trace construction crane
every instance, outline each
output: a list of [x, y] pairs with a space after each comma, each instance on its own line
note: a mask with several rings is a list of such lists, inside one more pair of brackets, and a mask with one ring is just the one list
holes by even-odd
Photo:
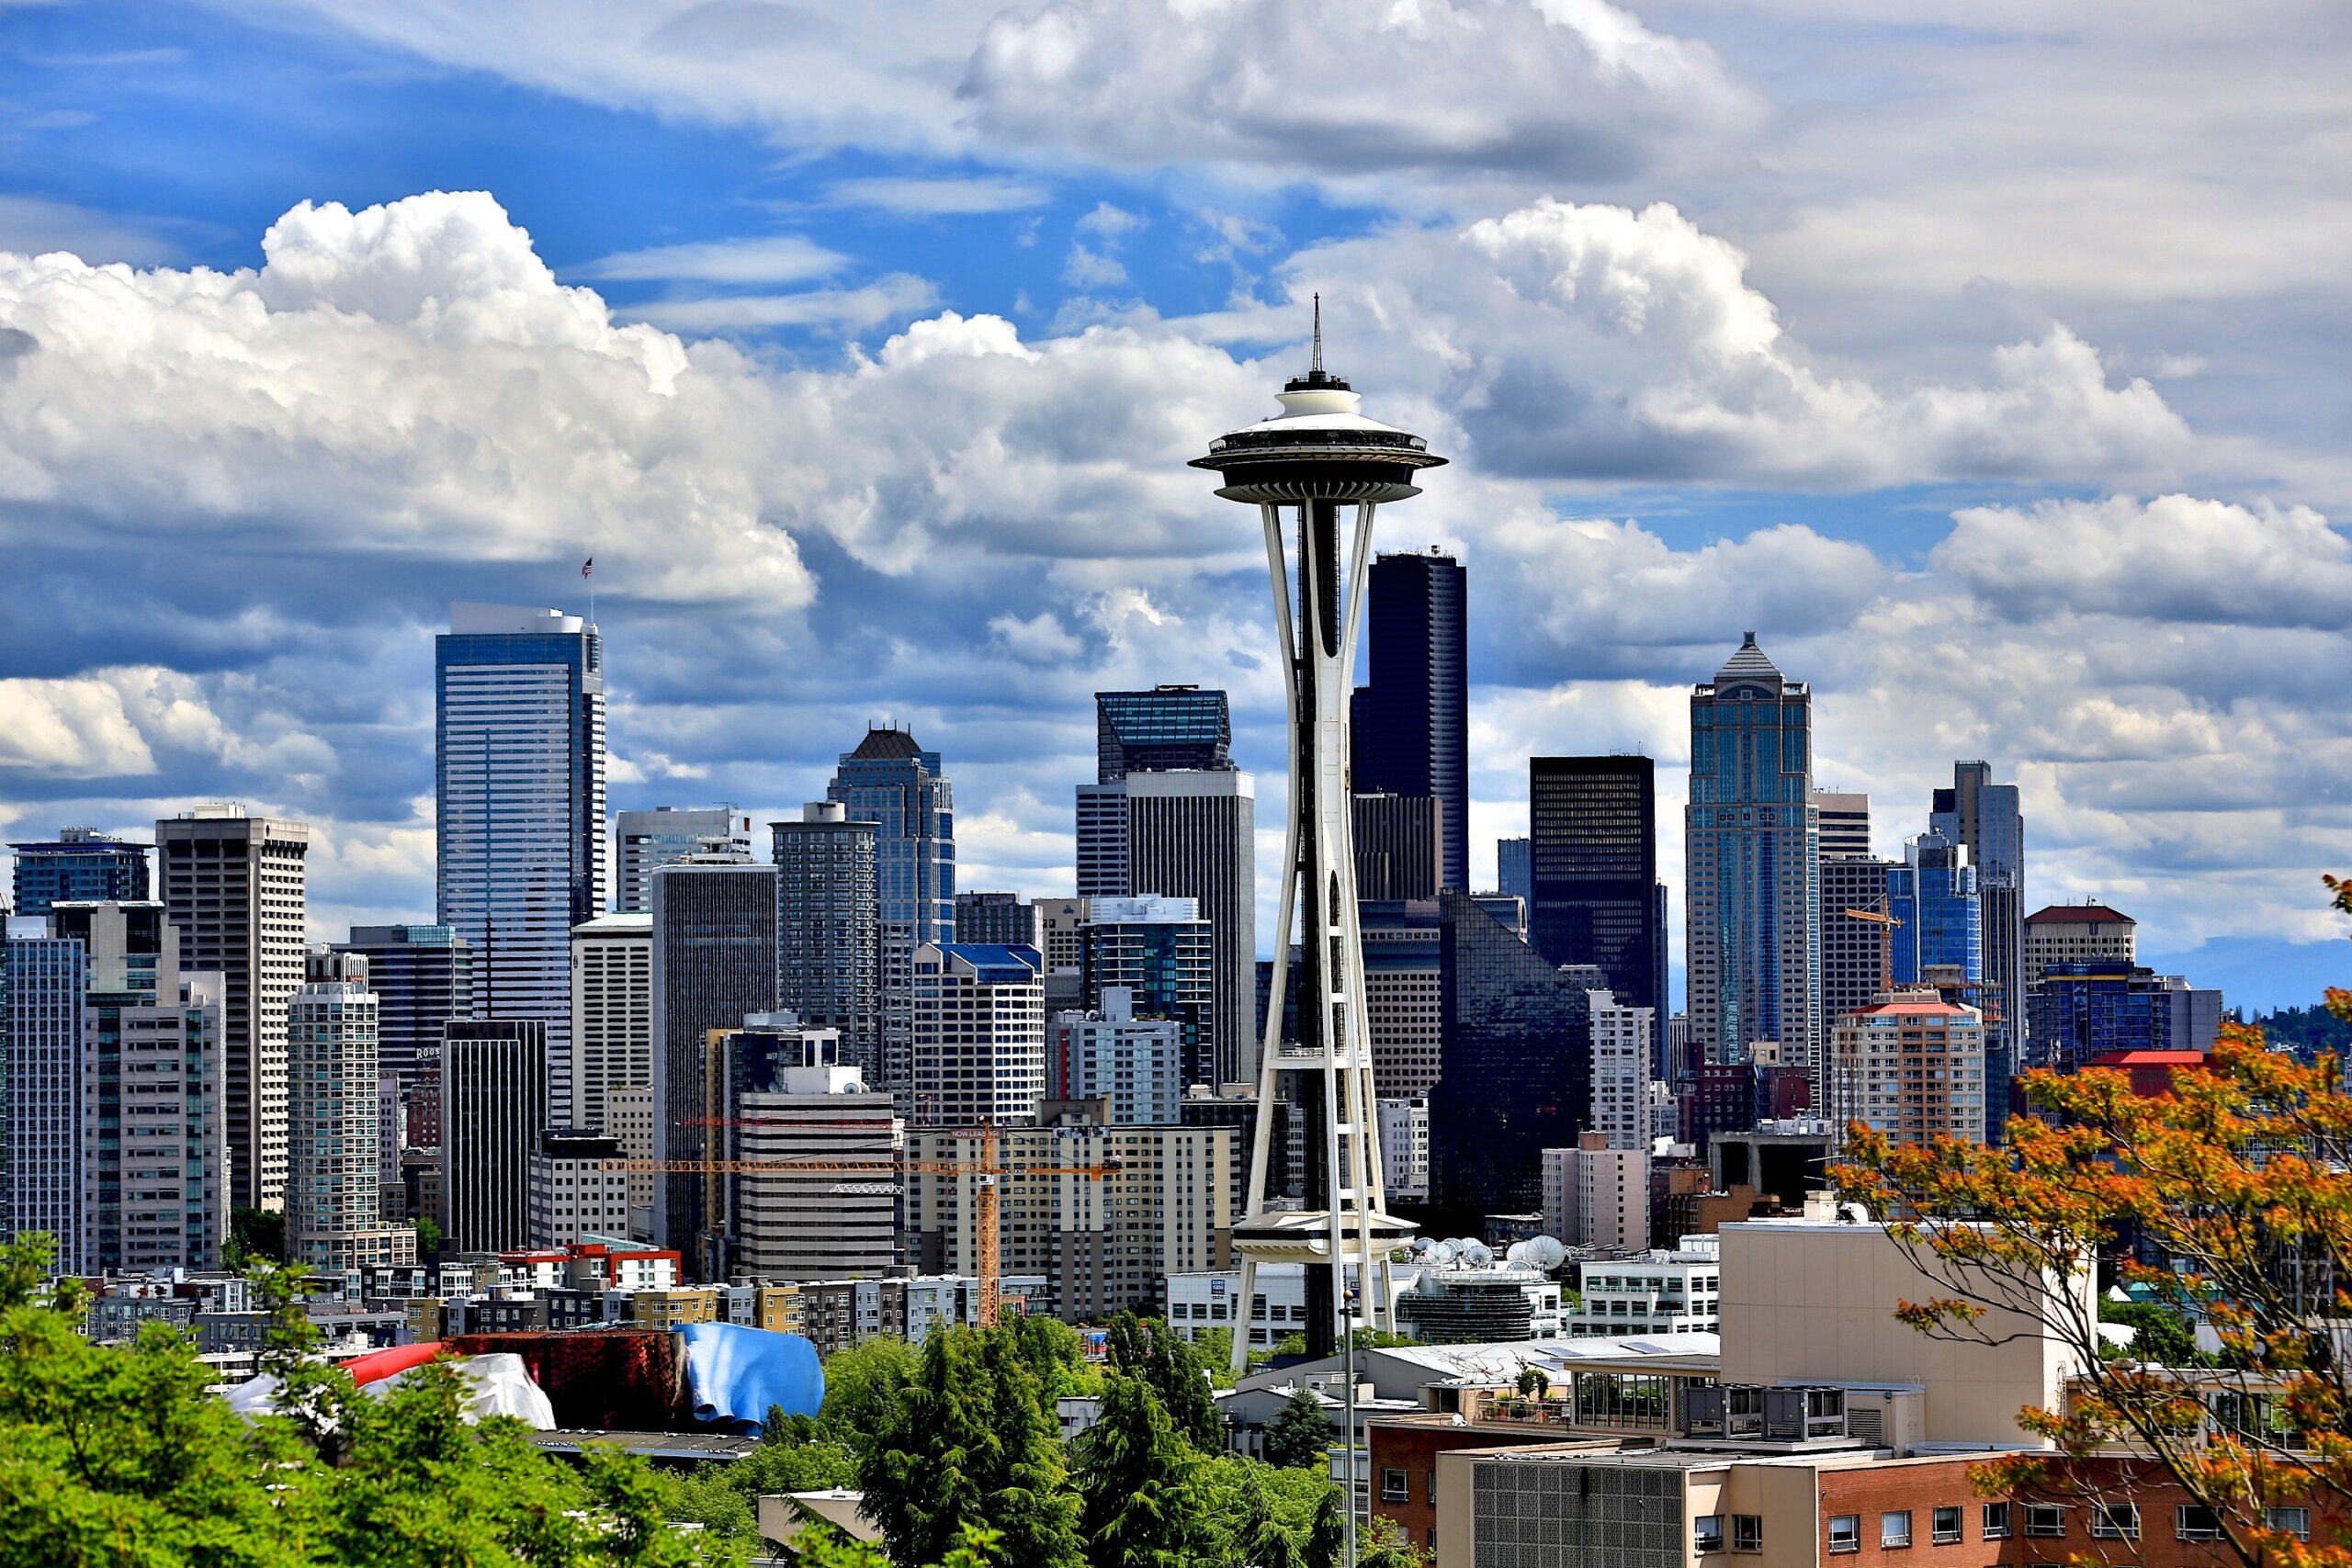
[[[712, 1176], [816, 1173], [888, 1177], [890, 1182], [841, 1182], [831, 1190], [837, 1193], [870, 1192], [876, 1188], [897, 1190], [896, 1178], [910, 1173], [975, 1176], [976, 1258], [978, 1295], [978, 1321], [985, 1327], [999, 1323], [1001, 1259], [1000, 1178], [1008, 1173], [999, 1158], [998, 1128], [989, 1123], [977, 1129], [982, 1147], [978, 1161], [912, 1159], [902, 1155], [873, 1159], [743, 1159], [681, 1160], [616, 1158], [601, 1161], [601, 1169], [636, 1174], [695, 1174]], [[1115, 1157], [1090, 1165], [1023, 1165], [1009, 1174], [1076, 1177], [1098, 1180], [1118, 1173], [1124, 1167]], [[812, 1126], [827, 1124], [789, 1118], [769, 1117], [733, 1119], [690, 1119], [690, 1124]]]
[[1892, 942], [1894, 930], [1905, 923], [1882, 908], [1876, 910], [1844, 909], [1843, 917], [1875, 924], [1881, 928], [1882, 944], [1882, 959], [1880, 991], [1892, 991]]

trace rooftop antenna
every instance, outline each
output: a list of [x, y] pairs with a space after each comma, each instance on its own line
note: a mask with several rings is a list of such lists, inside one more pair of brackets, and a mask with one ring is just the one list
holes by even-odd
[[1313, 293], [1313, 325], [1310, 378], [1319, 379], [1324, 374], [1324, 366], [1319, 302], [1319, 290]]

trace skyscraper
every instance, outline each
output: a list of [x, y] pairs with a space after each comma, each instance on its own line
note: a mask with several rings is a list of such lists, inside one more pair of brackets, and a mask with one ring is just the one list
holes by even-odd
[[1133, 896], [1162, 895], [1193, 899], [1210, 925], [1216, 987], [1206, 1046], [1217, 1083], [1241, 1081], [1256, 1074], [1260, 1044], [1250, 1016], [1255, 996], [1256, 923], [1256, 852], [1253, 779], [1247, 772], [1227, 770], [1132, 773], [1125, 782], [1127, 800], [1128, 893]]
[[1442, 805], [1435, 797], [1356, 793], [1352, 804], [1352, 839], [1358, 897], [1364, 900], [1434, 899], [1440, 889], [1444, 842]]
[[1455, 1224], [1474, 1224], [1487, 1212], [1533, 1210], [1541, 1203], [1543, 1150], [1575, 1145], [1591, 1103], [1593, 1063], [1589, 993], [1573, 972], [1565, 974], [1468, 896], [1450, 892], [1440, 898], [1444, 939], [1441, 949], [1442, 1067], [1430, 1097], [1431, 1198]]
[[366, 959], [368, 987], [379, 1003], [379, 1068], [398, 1077], [404, 1098], [438, 1075], [434, 1064], [447, 1020], [475, 1016], [473, 951], [450, 927], [428, 925], [352, 926], [347, 942], [334, 944], [336, 950]]
[[1359, 930], [1363, 951], [1366, 1021], [1375, 1083], [1383, 1100], [1424, 1098], [1440, 1075], [1442, 1058], [1441, 951], [1443, 936], [1437, 899], [1405, 901], [1359, 901]]
[[2018, 785], [1992, 784], [1989, 762], [1964, 760], [1954, 763], [1954, 787], [1932, 793], [1930, 829], [1964, 847], [1977, 875], [1983, 926], [1984, 988], [1976, 998], [1985, 1019], [1987, 1100], [1991, 1141], [1997, 1142], [2007, 1111], [2007, 1082], [2024, 1051], [2029, 1013], [2026, 989], [2034, 977], [2025, 961], [2025, 838]]
[[1585, 1131], [1601, 1134], [1610, 1149], [1645, 1150], [1650, 1146], [1650, 1096], [1652, 1043], [1656, 1032], [1648, 1009], [1620, 1004], [1605, 988], [1589, 991], [1592, 1051], [1590, 1110]]
[[45, 921], [21, 918], [12, 920], [6, 944], [6, 1097], [9, 1223], [12, 1234], [46, 1233], [57, 1237], [55, 1268], [66, 1273], [84, 1269], [85, 1195], [79, 1165], [85, 1093], [81, 1066], [90, 972], [87, 946], [82, 939], [48, 934]]
[[1749, 636], [1712, 682], [1694, 686], [1691, 698], [1692, 757], [1686, 834], [1690, 1015], [1693, 1053], [1702, 1064], [1741, 1065], [1758, 1042], [1777, 1042], [1784, 1064], [1804, 1067], [1819, 1083], [1822, 1031], [1814, 1009], [1820, 991], [1820, 915], [1817, 828], [1811, 801], [1810, 688], [1786, 680]]
[[1195, 685], [1164, 684], [1147, 691], [1097, 693], [1098, 783], [1114, 783], [1136, 771], [1215, 771], [1230, 769], [1231, 731], [1227, 696], [1222, 690], [1204, 690]]
[[913, 1092], [917, 1123], [931, 1127], [1010, 1126], [1034, 1122], [1046, 1081], [1044, 996], [1040, 955], [1035, 948], [926, 942], [913, 955]]
[[574, 1068], [571, 1099], [576, 1130], [613, 1131], [609, 1101], [613, 1090], [650, 1086], [653, 1080], [652, 964], [653, 920], [650, 912], [628, 911], [602, 916], [572, 930], [571, 1015]]
[[437, 637], [437, 919], [468, 942], [474, 955], [477, 1008], [484, 1016], [544, 1021], [551, 1111], [561, 1124], [571, 1121], [570, 930], [604, 913], [610, 885], [605, 845], [606, 752], [605, 674], [600, 637], [582, 618], [549, 609], [463, 603], [451, 605], [451, 632]]
[[1887, 914], [1891, 874], [1904, 863], [1871, 858], [1825, 858], [1821, 861], [1821, 923], [1822, 1017], [1830, 1023], [1842, 1014], [1868, 1007], [1875, 996], [1893, 987], [1894, 972], [1895, 931], [1877, 921], [1856, 918], [1856, 914], [1880, 916]]
[[[652, 874], [653, 1077], [657, 1156], [670, 1161], [709, 1159], [717, 1141], [710, 1127], [706, 1066], [709, 1032], [740, 1028], [747, 1015], [773, 1011], [777, 981], [776, 870], [745, 854], [696, 855], [662, 866]], [[703, 1234], [710, 1216], [711, 1178], [700, 1173], [665, 1172], [655, 1177], [656, 1243], [680, 1250], [698, 1277], [709, 1277], [708, 1238]]]
[[1983, 976], [1982, 920], [1976, 874], [1963, 847], [1936, 833], [1928, 833], [1906, 841], [1905, 863], [1889, 871], [1889, 914], [1902, 923], [1894, 928], [1894, 982], [1905, 987], [1930, 983], [1929, 967], [1954, 971], [1962, 982], [1980, 982]]
[[1821, 860], [1869, 858], [1871, 843], [1869, 797], [1866, 793], [1815, 790], [1810, 795], [1819, 826], [1820, 856]]
[[65, 827], [56, 840], [10, 843], [14, 854], [14, 912], [20, 917], [45, 916], [53, 901], [141, 901], [150, 897], [148, 848], [81, 827]]
[[548, 1123], [546, 1025], [538, 1019], [455, 1019], [446, 1026], [439, 1064], [443, 1129], [440, 1221], [447, 1248], [458, 1251], [497, 1251], [528, 1247], [530, 1241], [529, 1170], [531, 1150]]
[[1443, 809], [1442, 886], [1467, 891], [1467, 781], [1466, 572], [1455, 558], [1433, 548], [1422, 552], [1380, 554], [1369, 572], [1368, 684], [1354, 693], [1352, 783], [1357, 791], [1435, 796]]
[[1646, 756], [1533, 757], [1530, 765], [1532, 903], [1529, 911], [1529, 941], [1551, 964], [1597, 964], [1619, 1005], [1650, 1010], [1655, 1021], [1666, 1010], [1662, 982], [1668, 939], [1658, 910], [1656, 845], [1655, 761]]
[[873, 727], [854, 751], [842, 754], [827, 798], [845, 806], [848, 819], [876, 824], [876, 904], [879, 933], [880, 1043], [876, 1087], [904, 1095], [910, 1081], [911, 965], [913, 950], [923, 942], [952, 941], [954, 927], [955, 862], [953, 792], [937, 751], [924, 751], [907, 730]]
[[1502, 894], [1516, 896], [1528, 905], [1532, 903], [1532, 840], [1527, 836], [1501, 838], [1498, 841], [1498, 888]]
[[882, 1275], [893, 1262], [897, 1204], [889, 1184], [845, 1182], [838, 1171], [789, 1169], [792, 1162], [890, 1162], [901, 1140], [889, 1095], [868, 1090], [858, 1069], [841, 1064], [831, 1030], [786, 1029], [754, 1018], [738, 1034], [722, 1038], [720, 1050], [740, 1059], [742, 1035], [765, 1035], [775, 1046], [760, 1053], [772, 1066], [764, 1076], [743, 1075], [731, 1101], [740, 1126], [729, 1129], [729, 1156], [764, 1166], [728, 1179], [734, 1267], [752, 1276], [788, 1280]]
[[1129, 1017], [1170, 1021], [1180, 1032], [1179, 1085], [1215, 1083], [1216, 1066], [1211, 1052], [1216, 976], [1213, 924], [1200, 917], [1194, 898], [1146, 897], [1091, 900], [1091, 919], [1082, 930], [1081, 994], [1084, 1009], [1107, 1017], [1110, 990], [1122, 989], [1130, 997]]
[[613, 837], [616, 878], [615, 912], [647, 912], [650, 907], [649, 879], [655, 867], [716, 846], [752, 852], [752, 821], [729, 804], [702, 808], [659, 807], [650, 810], [625, 810], [615, 813]]
[[793, 1010], [808, 1027], [838, 1032], [838, 1064], [859, 1072], [863, 1081], [880, 1089], [881, 1023], [879, 986], [880, 942], [876, 855], [877, 825], [871, 820], [852, 820], [846, 807], [836, 801], [807, 802], [800, 818], [771, 822], [777, 898], [778, 1007]]
[[289, 1163], [286, 1233], [288, 1261], [328, 1269], [414, 1263], [416, 1254], [413, 1227], [381, 1223], [379, 1122], [377, 1094], [379, 1010], [365, 956], [323, 948], [310, 955], [305, 981], [289, 1002]]
[[305, 859], [310, 829], [304, 823], [248, 816], [240, 807], [213, 806], [156, 823], [157, 846], [166, 917], [178, 931], [182, 969], [221, 976], [232, 1201], [235, 1206], [280, 1210], [288, 1171], [287, 1005], [302, 982], [307, 948]]

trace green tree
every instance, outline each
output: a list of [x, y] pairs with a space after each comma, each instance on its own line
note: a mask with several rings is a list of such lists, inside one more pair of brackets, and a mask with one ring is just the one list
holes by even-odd
[[443, 1240], [443, 1233], [436, 1221], [432, 1216], [419, 1216], [413, 1223], [417, 1239], [418, 1255], [421, 1260], [430, 1261], [437, 1256]]
[[1542, 1399], [1548, 1393], [1550, 1380], [1548, 1375], [1542, 1368], [1523, 1367], [1518, 1376], [1516, 1385], [1521, 1394], [1532, 1398]]
[[1103, 1393], [1099, 1418], [1078, 1441], [1074, 1470], [1082, 1506], [1080, 1527], [1092, 1568], [1189, 1568], [1207, 1556], [1208, 1533], [1195, 1477], [1200, 1457], [1176, 1430], [1152, 1390], [1139, 1378], [1114, 1375]]
[[285, 1214], [280, 1212], [239, 1207], [232, 1210], [231, 1232], [222, 1248], [223, 1264], [232, 1269], [242, 1269], [257, 1262], [285, 1262]]
[[1223, 1559], [1237, 1568], [1305, 1568], [1304, 1541], [1314, 1514], [1311, 1502], [1295, 1526], [1284, 1522], [1264, 1477], [1274, 1473], [1267, 1465], [1238, 1456], [1228, 1456], [1204, 1469], [1201, 1485], [1210, 1517], [1216, 1520], [1224, 1538]]
[[1039, 1410], [1035, 1381], [1003, 1332], [947, 1328], [931, 1334], [910, 1379], [880, 1410], [858, 1470], [867, 1512], [880, 1528], [894, 1562], [915, 1564], [939, 1559], [958, 1543], [967, 1525], [998, 1530], [1010, 1560], [1029, 1568], [1080, 1568], [1076, 1522], [1078, 1500], [1068, 1485], [1059, 1438]]
[[2114, 1353], [2148, 1364], [2170, 1368], [2185, 1368], [2199, 1365], [2202, 1358], [2196, 1348], [2194, 1331], [2189, 1319], [2180, 1310], [2154, 1302], [2101, 1302], [2098, 1314], [2100, 1322], [2120, 1324], [2135, 1330], [2131, 1346]]
[[1430, 1560], [1427, 1554], [1408, 1540], [1401, 1527], [1395, 1520], [1374, 1515], [1364, 1531], [1360, 1532], [1357, 1568], [1427, 1568]]
[[823, 1364], [825, 1389], [817, 1425], [822, 1435], [862, 1454], [866, 1450], [884, 1415], [895, 1405], [901, 1392], [912, 1381], [920, 1358], [918, 1350], [902, 1339], [878, 1337], [827, 1357]]
[[1114, 1319], [1106, 1340], [1111, 1365], [1119, 1374], [1142, 1380], [1151, 1388], [1180, 1433], [1199, 1450], [1211, 1453], [1224, 1448], [1224, 1424], [1214, 1399], [1211, 1382], [1194, 1347], [1160, 1319], [1140, 1319], [1123, 1312]]
[[1334, 1440], [1331, 1426], [1318, 1396], [1308, 1388], [1299, 1387], [1267, 1429], [1264, 1440], [1264, 1461], [1278, 1468], [1328, 1467], [1329, 1450]]
[[1307, 1568], [1340, 1568], [1345, 1548], [1345, 1529], [1344, 1503], [1340, 1487], [1330, 1486], [1321, 1498], [1313, 1519], [1305, 1553]]

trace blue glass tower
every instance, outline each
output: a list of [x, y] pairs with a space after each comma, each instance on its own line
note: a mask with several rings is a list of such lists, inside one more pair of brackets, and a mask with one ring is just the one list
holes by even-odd
[[1902, 923], [1894, 930], [1892, 978], [1897, 985], [1921, 984], [1928, 967], [1956, 969], [1964, 982], [1978, 983], [1984, 978], [1982, 909], [1976, 868], [1969, 863], [1967, 849], [1934, 832], [1913, 838], [1905, 845], [1905, 863], [1887, 869], [1888, 913]]
[[923, 750], [908, 731], [874, 727], [854, 751], [840, 755], [837, 773], [828, 787], [828, 799], [844, 806], [849, 820], [874, 824], [876, 897], [880, 949], [881, 1045], [878, 1086], [904, 1098], [911, 1091], [912, 954], [924, 942], [952, 942], [954, 935], [955, 869], [952, 785], [944, 773], [940, 753]]
[[1357, 792], [1433, 796], [1442, 807], [1441, 886], [1467, 892], [1467, 786], [1466, 571], [1453, 557], [1433, 550], [1378, 555], [1369, 572], [1368, 683], [1353, 693], [1351, 782]]
[[46, 916], [57, 902], [138, 902], [150, 897], [148, 847], [125, 841], [85, 828], [66, 827], [55, 841], [10, 843], [14, 855], [14, 911], [22, 917]]
[[1693, 1056], [1699, 1064], [1744, 1064], [1756, 1043], [1776, 1042], [1785, 1065], [1804, 1064], [1819, 1089], [1822, 1035], [1816, 1003], [1821, 991], [1818, 823], [1811, 796], [1810, 694], [1808, 685], [1786, 680], [1750, 635], [1712, 682], [1693, 688], [1691, 772], [1686, 818], [1689, 1019]]
[[1164, 684], [1148, 691], [1097, 692], [1098, 745], [1098, 784], [1111, 784], [1141, 771], [1222, 771], [1233, 768], [1229, 753], [1231, 731], [1227, 694], [1187, 684]]
[[557, 1124], [570, 1124], [572, 1073], [570, 1014], [570, 929], [602, 914], [606, 903], [605, 678], [600, 637], [582, 617], [530, 607], [461, 604], [452, 605], [451, 631], [437, 637], [437, 919], [473, 952], [475, 1017], [533, 1020], [546, 1025], [548, 1111]]

